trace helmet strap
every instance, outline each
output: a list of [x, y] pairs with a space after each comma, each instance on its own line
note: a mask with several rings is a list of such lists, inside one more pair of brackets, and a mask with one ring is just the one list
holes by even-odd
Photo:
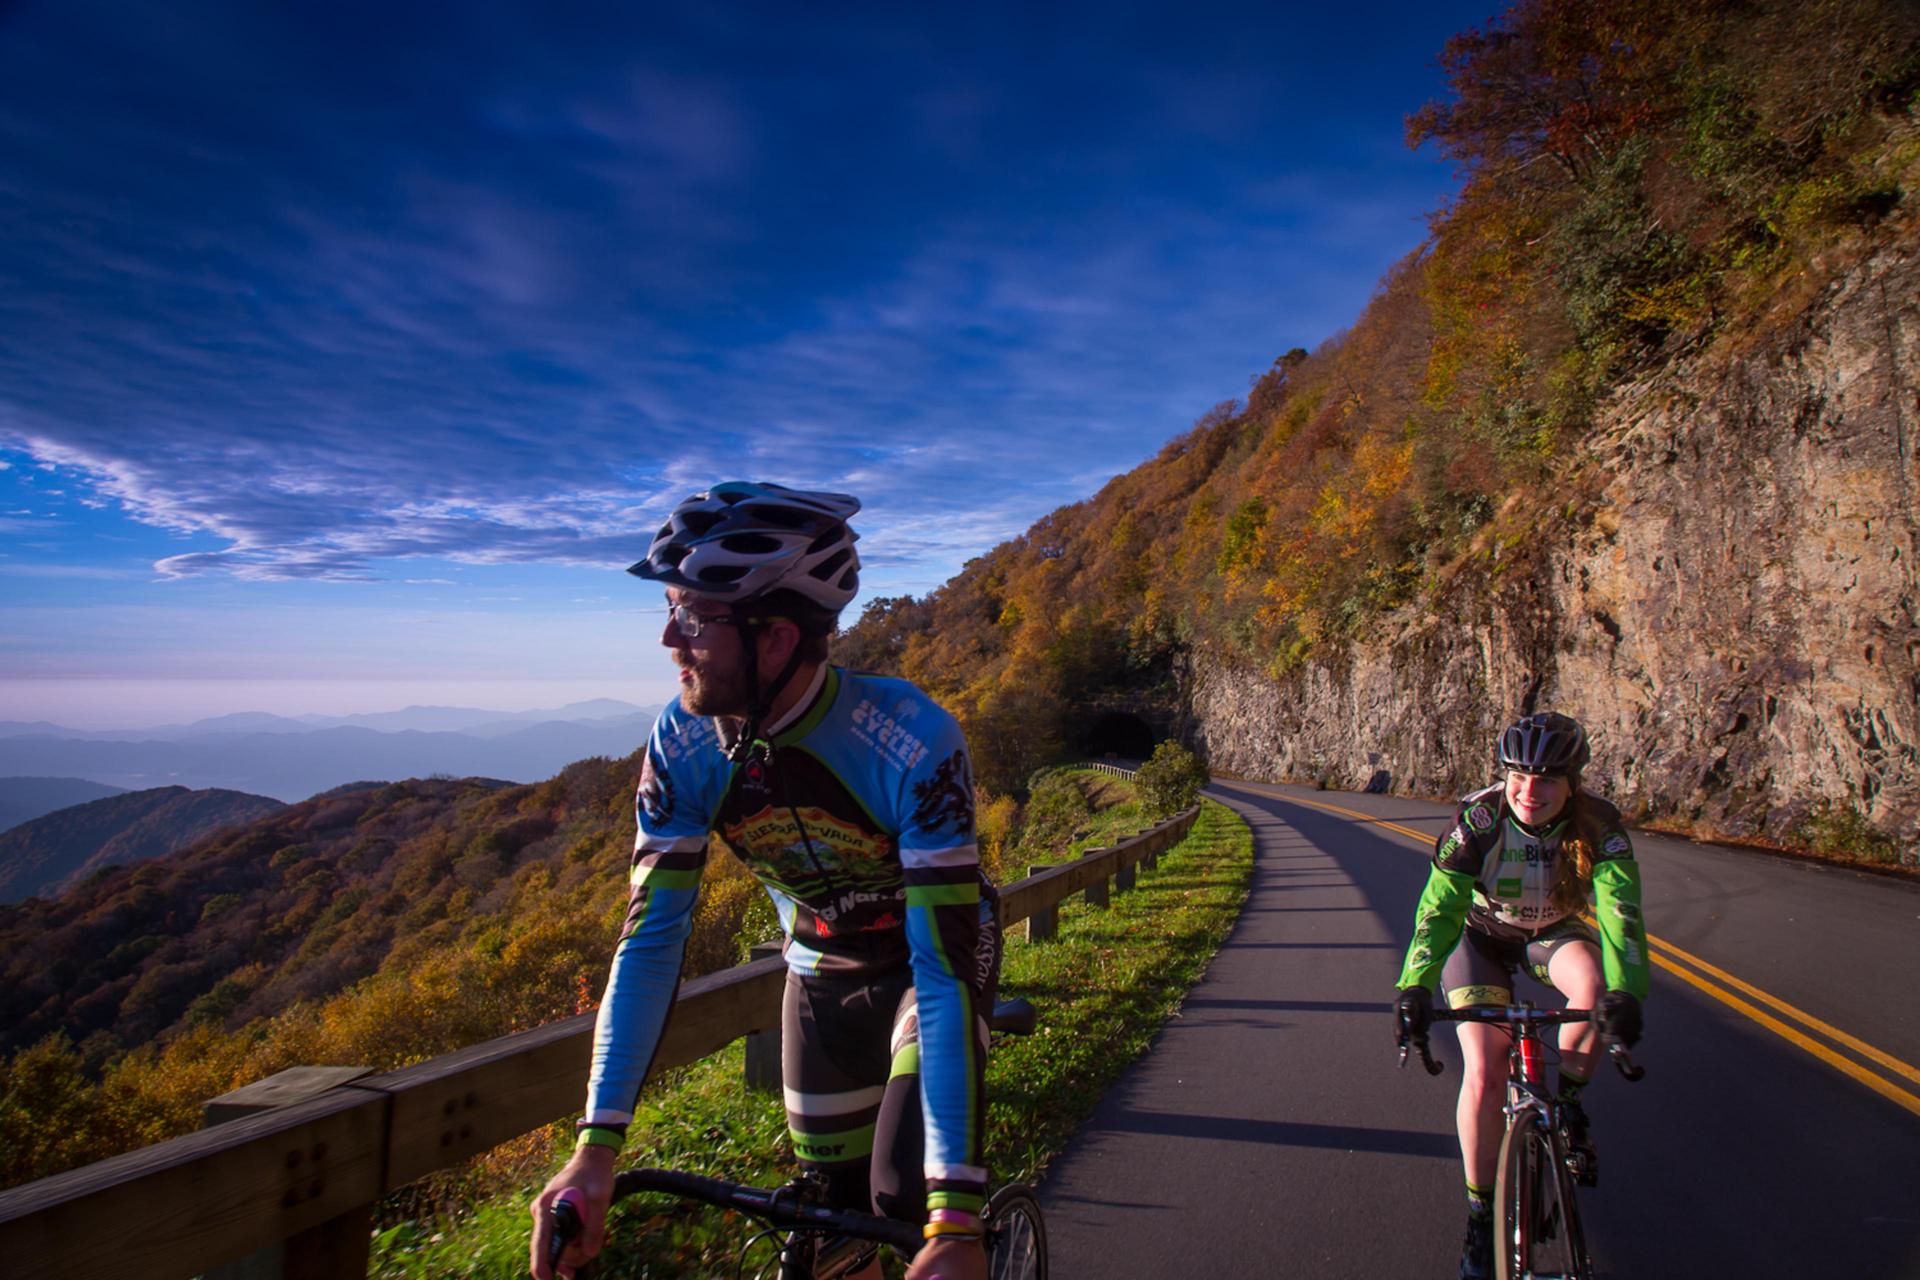
[[738, 604], [731, 609], [731, 618], [741, 638], [747, 699], [747, 712], [741, 733], [724, 751], [732, 763], [742, 763], [756, 755], [771, 756], [772, 744], [763, 734], [762, 723], [770, 709], [790, 683], [802, 664], [803, 656], [798, 645], [768, 691], [762, 693], [758, 671], [758, 641], [761, 631], [757, 617]]

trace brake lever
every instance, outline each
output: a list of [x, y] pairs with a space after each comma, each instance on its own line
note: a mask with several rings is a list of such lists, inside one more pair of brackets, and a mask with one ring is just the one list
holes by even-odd
[[549, 1209], [549, 1216], [551, 1225], [547, 1259], [550, 1272], [557, 1276], [561, 1258], [568, 1247], [583, 1231], [583, 1220], [576, 1203], [581, 1193], [571, 1187], [561, 1192]]
[[1417, 1047], [1422, 1065], [1431, 1077], [1443, 1073], [1444, 1064], [1435, 1061], [1431, 1056], [1428, 1041], [1424, 1038], [1416, 1039], [1410, 1036], [1404, 1036], [1400, 1039], [1398, 1065], [1403, 1069], [1408, 1061], [1411, 1049]]

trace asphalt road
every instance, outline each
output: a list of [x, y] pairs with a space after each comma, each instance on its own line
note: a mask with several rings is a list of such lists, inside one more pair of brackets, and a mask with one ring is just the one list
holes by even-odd
[[[1452, 1114], [1460, 1059], [1449, 1030], [1435, 1031], [1443, 1076], [1396, 1068], [1389, 1003], [1433, 841], [1452, 811], [1420, 800], [1223, 782], [1212, 791], [1247, 817], [1256, 836], [1255, 880], [1241, 920], [1209, 971], [1145, 1057], [1112, 1089], [1041, 1185], [1057, 1277], [1453, 1277], [1465, 1208]], [[1591, 1246], [1603, 1277], [1920, 1277], [1920, 887], [1881, 877], [1636, 832], [1656, 964], [1639, 1059], [1647, 1079], [1631, 1085], [1608, 1070], [1586, 1096], [1600, 1155], [1600, 1184], [1581, 1196]]]

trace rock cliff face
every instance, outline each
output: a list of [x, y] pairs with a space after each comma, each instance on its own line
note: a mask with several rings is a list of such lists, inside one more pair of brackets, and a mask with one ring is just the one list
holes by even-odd
[[[1383, 782], [1398, 791], [1443, 795], [1493, 778], [1489, 747], [1500, 725], [1526, 710], [1558, 708], [1584, 720], [1596, 744], [1587, 782], [1642, 818], [1687, 824], [1700, 835], [1787, 840], [1820, 801], [1852, 805], [1911, 852], [1920, 820], [1920, 628], [1916, 628], [1920, 409], [1920, 263], [1911, 236], [1848, 269], [1794, 320], [1740, 353], [1726, 341], [1619, 393], [1603, 411], [1575, 488], [1596, 496], [1550, 553], [1462, 573], [1439, 603], [1404, 609], [1334, 662], [1309, 665], [1280, 683], [1197, 654], [1189, 678], [1195, 734], [1217, 767], [1254, 778], [1304, 777], [1322, 771], [1343, 787]], [[1556, 521], [1569, 495], [1541, 495], [1541, 518]]]

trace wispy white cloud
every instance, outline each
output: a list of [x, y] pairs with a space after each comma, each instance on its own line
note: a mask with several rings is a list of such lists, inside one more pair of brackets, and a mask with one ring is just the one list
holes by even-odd
[[[1283, 351], [1347, 323], [1385, 262], [1417, 239], [1422, 193], [1404, 157], [1366, 140], [1303, 158], [1284, 76], [1221, 52], [1120, 45], [1123, 23], [1043, 77], [986, 53], [949, 67], [950, 18], [784, 21], [770, 14], [750, 42], [697, 6], [664, 6], [630, 30], [546, 28], [510, 8], [475, 5], [471, 39], [399, 29], [392, 50], [371, 50], [285, 17], [219, 23], [189, 3], [176, 21], [136, 13], [103, 42], [44, 34], [45, 67], [0, 61], [71, 107], [65, 119], [0, 109], [0, 138], [26, 158], [0, 192], [40, 214], [0, 260], [26, 281], [0, 300], [9, 327], [43, 336], [31, 353], [0, 351], [0, 445], [76, 495], [189, 542], [154, 565], [164, 579], [438, 583], [408, 562], [621, 566], [635, 558], [671, 501], [714, 480], [738, 475], [854, 490], [866, 500], [862, 548], [876, 580], [930, 587], [969, 557], [1146, 455]], [[151, 109], [71, 95], [94, 76]], [[1399, 110], [1356, 93], [1396, 147]], [[1097, 110], [1075, 106], [1074, 85], [1110, 85]], [[244, 77], [285, 80], [285, 92], [262, 94]]]
[[[22, 562], [0, 558], [0, 576], [61, 581], [78, 580], [136, 582], [153, 577], [148, 570], [83, 564]], [[4, 523], [0, 523], [0, 531], [5, 531]]]

